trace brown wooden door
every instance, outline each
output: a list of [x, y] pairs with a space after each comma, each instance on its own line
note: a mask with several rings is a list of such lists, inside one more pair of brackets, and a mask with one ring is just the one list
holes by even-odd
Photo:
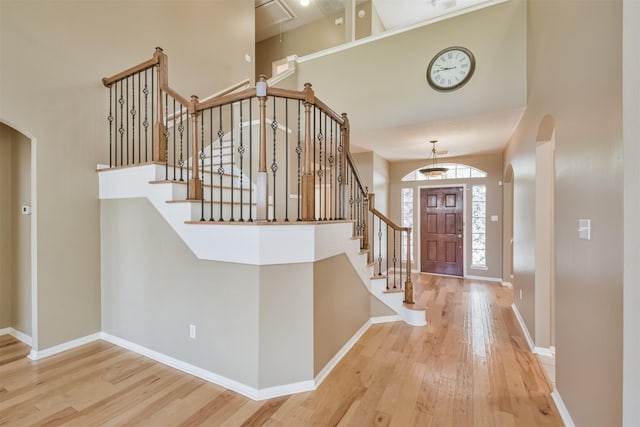
[[425, 188], [420, 190], [420, 203], [421, 221], [420, 225], [421, 267], [422, 272], [445, 274], [463, 276], [463, 192], [461, 187], [451, 187], [449, 188]]

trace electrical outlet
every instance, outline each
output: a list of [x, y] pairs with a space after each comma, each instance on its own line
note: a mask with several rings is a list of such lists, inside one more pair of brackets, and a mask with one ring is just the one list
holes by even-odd
[[521, 301], [523, 299], [523, 295], [522, 290], [521, 288], [519, 291], [519, 297]]
[[195, 339], [196, 337], [196, 326], [192, 324], [190, 325], [189, 326], [189, 336], [191, 339]]

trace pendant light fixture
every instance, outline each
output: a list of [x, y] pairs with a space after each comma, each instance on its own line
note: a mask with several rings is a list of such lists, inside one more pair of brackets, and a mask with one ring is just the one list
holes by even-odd
[[431, 177], [440, 177], [449, 170], [448, 168], [438, 165], [437, 161], [436, 146], [437, 140], [431, 140], [430, 142], [432, 145], [430, 160], [431, 164], [428, 166], [419, 170], [419, 172], [426, 176]]

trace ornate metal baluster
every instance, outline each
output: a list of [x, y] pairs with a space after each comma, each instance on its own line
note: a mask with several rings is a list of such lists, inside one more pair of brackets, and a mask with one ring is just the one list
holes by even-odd
[[[138, 162], [142, 164], [141, 149], [141, 137], [142, 133], [141, 120], [141, 114], [137, 114], [138, 120], [138, 127], [139, 131], [138, 134]], [[138, 112], [141, 112], [141, 98], [142, 98], [140, 94], [141, 92], [141, 73], [138, 73]]]
[[342, 194], [343, 187], [342, 186], [344, 180], [343, 175], [343, 150], [342, 133], [341, 131], [338, 135], [339, 146], [338, 144], [338, 157], [337, 161], [338, 167], [338, 191], [337, 189], [338, 197], [338, 204], [339, 218], [343, 220], [347, 218], [346, 217], [344, 202], [344, 194]]
[[276, 98], [274, 95], [273, 100], [273, 119], [271, 125], [273, 132], [273, 155], [272, 159], [271, 170], [273, 174], [273, 199], [272, 222], [276, 222], [276, 191], [277, 187], [276, 180], [276, 176], [278, 168], [277, 162], [276, 151], [276, 145], [278, 124], [276, 114]]
[[[155, 74], [156, 74], [155, 70], [152, 70], [151, 75], [151, 114], [152, 120], [156, 121], [155, 110], [155, 80]], [[154, 154], [155, 149], [154, 146], [155, 128], [155, 124], [151, 126], [151, 160], [155, 160]], [[162, 102], [160, 93], [160, 99], [157, 101], [160, 103]], [[165, 140], [165, 147], [166, 145], [166, 138]]]
[[298, 133], [296, 149], [297, 161], [297, 221], [301, 221], [301, 155], [302, 151], [301, 140], [301, 107], [302, 101], [298, 100], [297, 123], [297, 129]]
[[389, 239], [388, 240], [389, 234], [389, 227], [385, 222], [386, 234], [385, 242], [386, 250], [386, 272], [388, 277], [387, 279], [387, 283], [389, 282], [389, 278], [391, 277], [389, 270], [389, 253], [388, 249]]
[[397, 260], [396, 253], [396, 230], [394, 230], [393, 233], [393, 276], [393, 280], [394, 286], [393, 284], [394, 290], [396, 287], [396, 264]]
[[234, 149], [234, 125], [233, 102], [230, 105], [230, 160], [231, 164], [230, 168], [231, 172], [231, 198], [230, 196], [231, 203], [230, 207], [231, 211], [229, 222], [235, 222], [234, 215], [234, 186], [235, 176]]
[[109, 125], [109, 158], [110, 162], [109, 164], [110, 168], [113, 167], [113, 158], [112, 160], [113, 152], [113, 146], [112, 142], [113, 136], [113, 124], [114, 120], [113, 113], [113, 84], [109, 88], [109, 114], [107, 118]]
[[239, 173], [240, 171], [240, 215], [239, 222], [244, 222], [244, 206], [243, 202], [244, 184], [244, 171], [243, 164], [244, 152], [245, 152], [243, 136], [244, 136], [243, 125], [243, 104], [242, 100], [239, 104], [240, 112], [239, 110], [240, 119], [239, 123], [240, 135], [240, 144], [238, 149], [240, 164]]
[[335, 199], [334, 190], [334, 171], [333, 167], [334, 161], [334, 139], [333, 134], [335, 125], [335, 121], [332, 119], [330, 123], [330, 144], [329, 167], [329, 219], [331, 220], [335, 219], [335, 213], [334, 211], [335, 207], [334, 203]]
[[120, 166], [124, 165], [124, 158], [123, 153], [124, 139], [123, 141], [125, 130], [123, 126], [124, 118], [124, 104], [125, 102], [123, 96], [123, 83], [120, 79], [120, 96], [119, 100], [120, 108], [120, 125], [119, 129], [120, 137]]
[[324, 138], [323, 129], [322, 116], [322, 112], [320, 109], [319, 114], [319, 132], [317, 136], [318, 143], [319, 145], [318, 149], [319, 159], [318, 166], [318, 170], [317, 174], [319, 179], [318, 192], [319, 197], [318, 210], [318, 220], [323, 220], [322, 209], [322, 204], [323, 196], [322, 198], [323, 188], [322, 184], [323, 172], [322, 166], [323, 156], [323, 142]]
[[125, 105], [124, 109], [126, 116], [126, 123], [125, 127], [126, 133], [126, 159], [128, 165], [130, 163], [129, 158], [129, 117], [128, 112], [129, 106], [128, 108], [129, 102], [128, 90], [129, 88], [129, 78], [126, 78], [125, 81], [126, 85], [125, 94]]
[[285, 216], [284, 221], [289, 222], [288, 214], [289, 194], [289, 147], [289, 122], [288, 105], [289, 99], [285, 97], [285, 187], [284, 191], [285, 195]]
[[249, 196], [249, 217], [248, 222], [253, 222], [253, 190], [254, 186], [253, 181], [253, 166], [252, 168], [253, 160], [253, 150], [252, 148], [253, 144], [252, 131], [253, 127], [252, 114], [252, 99], [254, 98], [249, 98], [249, 182], [251, 186]]
[[210, 108], [210, 132], [209, 169], [210, 201], [209, 200], [210, 210], [210, 217], [209, 221], [214, 221], [213, 214], [213, 191], [214, 193], [213, 184], [213, 149], [214, 143], [213, 120], [213, 108]]
[[[180, 168], [180, 176], [179, 181], [184, 182], [183, 175], [184, 159], [183, 155], [184, 133], [185, 128], [183, 120], [184, 116], [183, 111], [184, 107], [180, 104], [180, 123], [178, 127], [180, 142], [179, 149], [180, 149], [178, 161], [178, 164]], [[175, 113], [174, 115], [174, 127], [175, 125]], [[175, 99], [174, 101], [174, 107], [175, 105]], [[175, 153], [174, 156], [175, 158]]]
[[165, 141], [165, 180], [169, 180], [168, 170], [169, 158], [168, 152], [169, 148], [169, 141], [170, 133], [168, 123], [169, 125], [169, 118], [168, 120], [169, 115], [168, 110], [169, 106], [168, 99], [168, 95], [169, 94], [165, 93], [165, 109], [164, 107], [165, 117], [164, 135]]
[[176, 178], [176, 145], [176, 100], [172, 98], [173, 100], [173, 115], [172, 113], [173, 121], [173, 179], [175, 182]]
[[202, 193], [201, 202], [201, 217], [200, 221], [205, 221], [204, 214], [204, 202], [205, 198], [204, 187], [205, 177], [204, 166], [204, 162], [206, 155], [205, 156], [204, 137], [204, 132], [205, 128], [204, 123], [204, 111], [201, 114], [200, 126], [201, 124], [200, 142], [201, 146], [200, 148], [199, 157], [201, 164], [200, 172], [201, 180], [201, 195]]
[[219, 127], [218, 131], [219, 145], [219, 166], [217, 171], [219, 176], [219, 217], [218, 221], [223, 221], [223, 178], [224, 174], [223, 159], [223, 138], [224, 134], [223, 127], [222, 106], [219, 107]]
[[132, 157], [131, 162], [135, 165], [135, 142], [136, 138], [135, 137], [136, 119], [135, 98], [135, 79], [132, 75], [131, 79], [132, 85], [131, 91], [132, 97], [132, 106], [130, 111], [132, 126], [131, 124], [132, 134], [131, 144], [132, 152]]
[[[190, 189], [190, 168], [188, 164], [188, 160], [190, 157], [190, 141], [191, 129], [190, 122], [191, 118], [189, 113], [185, 111], [186, 117], [186, 157], [183, 158], [182, 153], [182, 140], [181, 143], [181, 154], [180, 152], [181, 160], [180, 159], [181, 167], [181, 180], [182, 178], [182, 170], [186, 165], [186, 176], [187, 194], [186, 198], [189, 199]], [[183, 110], [181, 107], [181, 113]]]
[[[317, 110], [315, 105], [314, 104], [313, 111], [313, 136], [314, 134], [313, 143], [313, 174], [315, 177], [316, 171], [316, 139], [315, 135], [316, 135]], [[317, 213], [317, 207], [314, 206], [315, 208], [314, 216], [317, 221], [318, 216]]]
[[403, 286], [402, 276], [403, 274], [403, 267], [404, 269], [403, 262], [403, 252], [402, 241], [403, 241], [402, 237], [402, 233], [404, 233], [404, 231], [400, 231], [400, 237], [401, 235], [399, 253], [400, 253], [399, 266], [400, 264], [399, 273], [399, 280], [401, 290]]
[[324, 203], [323, 216], [323, 220], [327, 221], [327, 200], [329, 197], [326, 190], [327, 184], [326, 172], [327, 170], [327, 152], [326, 154], [327, 148], [326, 138], [327, 128], [327, 115], [325, 112], [324, 117], [325, 142], [324, 147], [324, 163], [323, 170], [324, 170], [323, 174], [325, 177], [325, 186], [321, 186], [321, 190], [324, 195]]
[[[383, 236], [382, 229], [382, 220], [383, 219], [379, 218], [378, 242], [379, 243], [378, 252], [378, 276], [382, 276], [382, 272], [381, 268], [382, 264], [382, 234]], [[386, 288], [389, 289], [388, 282], [387, 280], [387, 284]]]

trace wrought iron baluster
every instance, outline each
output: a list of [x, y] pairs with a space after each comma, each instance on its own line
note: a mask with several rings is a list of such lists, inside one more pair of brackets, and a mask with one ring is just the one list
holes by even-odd
[[[180, 152], [179, 153], [178, 164], [180, 168], [180, 176], [179, 181], [184, 182], [183, 175], [184, 159], [183, 155], [184, 133], [185, 128], [183, 120], [184, 116], [183, 109], [184, 111], [184, 107], [180, 104], [180, 123], [178, 127], [179, 136], [180, 140], [179, 147]], [[175, 125], [175, 113], [174, 115], [174, 127]], [[175, 105], [175, 99], [174, 101], [174, 107]], [[175, 153], [174, 156], [175, 158]]]
[[187, 195], [188, 199], [190, 194], [189, 190], [191, 185], [189, 177], [190, 177], [190, 168], [188, 164], [188, 160], [190, 157], [190, 141], [191, 129], [190, 122], [191, 118], [189, 113], [185, 111], [186, 117], [186, 157], [182, 159], [182, 146], [181, 149], [181, 180], [182, 178], [182, 170], [186, 165], [186, 173]]
[[388, 248], [389, 240], [389, 227], [385, 222], [386, 234], [385, 242], [386, 250], [386, 255], [385, 259], [386, 263], [386, 272], [388, 277], [387, 282], [388, 282], [390, 277], [391, 277], [389, 273], [389, 252]]
[[[142, 133], [141, 120], [141, 114], [139, 113], [137, 114], [138, 120], [138, 130], [139, 128], [138, 135], [138, 162], [142, 164], [141, 149], [141, 137]], [[141, 73], [142, 72], [138, 73], [138, 112], [141, 112], [141, 98], [142, 98], [140, 94], [141, 92]]]
[[319, 148], [318, 149], [319, 160], [318, 165], [318, 170], [317, 174], [319, 179], [318, 192], [318, 220], [323, 220], [322, 209], [322, 204], [323, 196], [322, 198], [323, 188], [322, 184], [323, 172], [322, 166], [323, 156], [323, 141], [324, 137], [323, 130], [322, 113], [322, 110], [319, 111], [319, 132], [317, 136]]
[[338, 202], [339, 218], [343, 220], [347, 217], [344, 204], [345, 201], [343, 191], [346, 189], [343, 186], [344, 177], [343, 164], [343, 152], [342, 131], [338, 135], [338, 161], [337, 159], [338, 167]]
[[125, 102], [123, 96], [123, 83], [120, 79], [120, 96], [119, 100], [120, 108], [120, 126], [119, 130], [120, 136], [120, 166], [124, 165], [124, 158], [123, 153], [124, 139], [123, 141], [125, 131], [123, 126], [124, 118], [124, 114], [123, 110]]
[[219, 166], [217, 171], [219, 176], [219, 217], [218, 221], [223, 221], [223, 178], [224, 174], [223, 159], [223, 138], [224, 134], [223, 127], [223, 105], [219, 107], [219, 127], [218, 131], [219, 145]]
[[240, 165], [239, 171], [240, 175], [240, 215], [239, 222], [244, 222], [244, 203], [244, 166], [243, 159], [245, 150], [243, 136], [244, 138], [243, 115], [243, 104], [242, 100], [239, 104], [239, 110], [240, 120], [239, 124], [240, 132], [240, 145], [238, 149]]
[[[155, 120], [156, 120], [155, 111], [156, 106], [155, 105], [155, 70], [152, 70], [151, 75], [151, 116], [154, 123], [151, 127], [151, 156], [152, 160], [156, 160], [154, 155], [155, 153], [154, 143], [155, 131]], [[160, 103], [162, 102], [161, 98], [161, 94], [159, 94], [160, 98], [158, 101]], [[166, 145], [166, 139], [165, 141], [165, 147]]]
[[396, 264], [397, 260], [396, 253], [396, 235], [397, 231], [393, 229], [393, 270], [394, 290], [396, 287]]
[[109, 85], [109, 114], [107, 118], [109, 125], [109, 168], [113, 167], [113, 145], [112, 141], [113, 137], [113, 124], [114, 120], [113, 115], [113, 85]]
[[209, 221], [214, 221], [213, 214], [213, 191], [214, 193], [213, 184], [213, 149], [214, 143], [213, 120], [213, 108], [209, 109], [210, 130], [209, 169], [209, 174], [210, 198], [209, 202], [210, 210], [210, 217]]
[[129, 117], [128, 113], [129, 97], [128, 95], [129, 91], [129, 78], [125, 78], [125, 105], [124, 112], [125, 110], [126, 123], [125, 127], [126, 135], [126, 159], [127, 165], [130, 163], [129, 158]]
[[165, 102], [164, 106], [165, 118], [164, 132], [165, 144], [164, 143], [165, 149], [165, 180], [169, 180], [169, 170], [168, 166], [169, 162], [169, 157], [168, 153], [169, 147], [169, 141], [170, 133], [168, 123], [169, 125], [169, 118], [168, 107], [169, 109], [168, 95], [169, 94], [165, 93]]
[[327, 152], [326, 154], [327, 148], [326, 138], [327, 126], [327, 115], [325, 112], [324, 117], [325, 121], [324, 122], [325, 137], [324, 152], [324, 164], [323, 171], [324, 169], [323, 175], [325, 175], [325, 186], [321, 186], [321, 190], [324, 194], [324, 203], [323, 216], [323, 220], [327, 221], [327, 201], [328, 197], [326, 189], [327, 185], [326, 170], [327, 172]]
[[135, 97], [135, 79], [132, 75], [131, 80], [132, 107], [129, 112], [131, 116], [131, 120], [132, 124], [131, 123], [132, 136], [131, 143], [132, 153], [132, 157], [131, 162], [135, 165], [135, 144], [136, 136], [135, 132], [136, 124], [136, 111], [135, 106], [136, 102]]
[[176, 178], [176, 145], [176, 100], [172, 98], [173, 100], [173, 115], [172, 113], [173, 121], [173, 179], [175, 182]]
[[253, 193], [254, 189], [253, 178], [253, 141], [252, 134], [253, 136], [252, 128], [253, 130], [252, 111], [252, 99], [254, 98], [249, 98], [249, 181], [250, 185], [249, 200], [249, 217], [248, 222], [253, 222]]
[[335, 217], [335, 207], [334, 203], [335, 199], [334, 190], [334, 170], [333, 166], [334, 162], [334, 133], [335, 121], [332, 119], [330, 123], [330, 145], [329, 168], [329, 219], [334, 221]]
[[231, 194], [230, 199], [231, 203], [230, 208], [231, 210], [229, 222], [235, 222], [234, 215], [234, 183], [236, 174], [235, 174], [234, 151], [234, 125], [233, 102], [230, 105], [230, 160], [231, 164], [230, 168], [231, 172]]
[[[381, 276], [382, 274], [382, 238], [383, 233], [382, 232], [382, 220], [383, 219], [379, 218], [378, 237], [378, 275]], [[387, 284], [386, 288], [389, 289], [388, 282], [387, 280]]]
[[276, 103], [276, 98], [274, 95], [273, 100], [273, 119], [271, 125], [273, 132], [273, 148], [271, 169], [273, 176], [273, 197], [272, 222], [276, 222], [276, 191], [277, 187], [276, 178], [278, 168], [277, 161], [276, 143], [277, 139], [277, 131], [278, 127]]
[[285, 187], [284, 191], [285, 195], [285, 216], [284, 221], [289, 222], [288, 214], [289, 196], [290, 195], [289, 190], [289, 128], [289, 107], [288, 105], [289, 99], [285, 97]]
[[[314, 134], [313, 143], [313, 175], [314, 177], [317, 172], [316, 171], [316, 139], [315, 135], [316, 135], [317, 110], [315, 105], [314, 104], [313, 111], [313, 136]], [[318, 218], [317, 211], [317, 207], [314, 206], [314, 216], [316, 220]]]
[[205, 198], [204, 185], [205, 180], [204, 163], [205, 156], [204, 137], [204, 133], [205, 129], [204, 122], [204, 112], [199, 114], [201, 114], [200, 126], [201, 124], [200, 143], [201, 145], [199, 155], [199, 159], [201, 163], [200, 175], [201, 177], [201, 195], [202, 193], [201, 202], [201, 216], [200, 221], [205, 221], [204, 214], [204, 202]]
[[399, 251], [400, 255], [399, 264], [400, 265], [399, 272], [399, 280], [401, 290], [403, 286], [402, 275], [403, 277], [403, 267], [404, 269], [403, 262], [403, 248], [402, 243], [403, 239], [402, 238], [404, 231], [400, 231], [401, 235], [401, 241]]
[[297, 129], [298, 133], [296, 149], [297, 161], [297, 221], [301, 221], [301, 155], [302, 151], [301, 140], [301, 107], [302, 101], [298, 100], [297, 123]]

